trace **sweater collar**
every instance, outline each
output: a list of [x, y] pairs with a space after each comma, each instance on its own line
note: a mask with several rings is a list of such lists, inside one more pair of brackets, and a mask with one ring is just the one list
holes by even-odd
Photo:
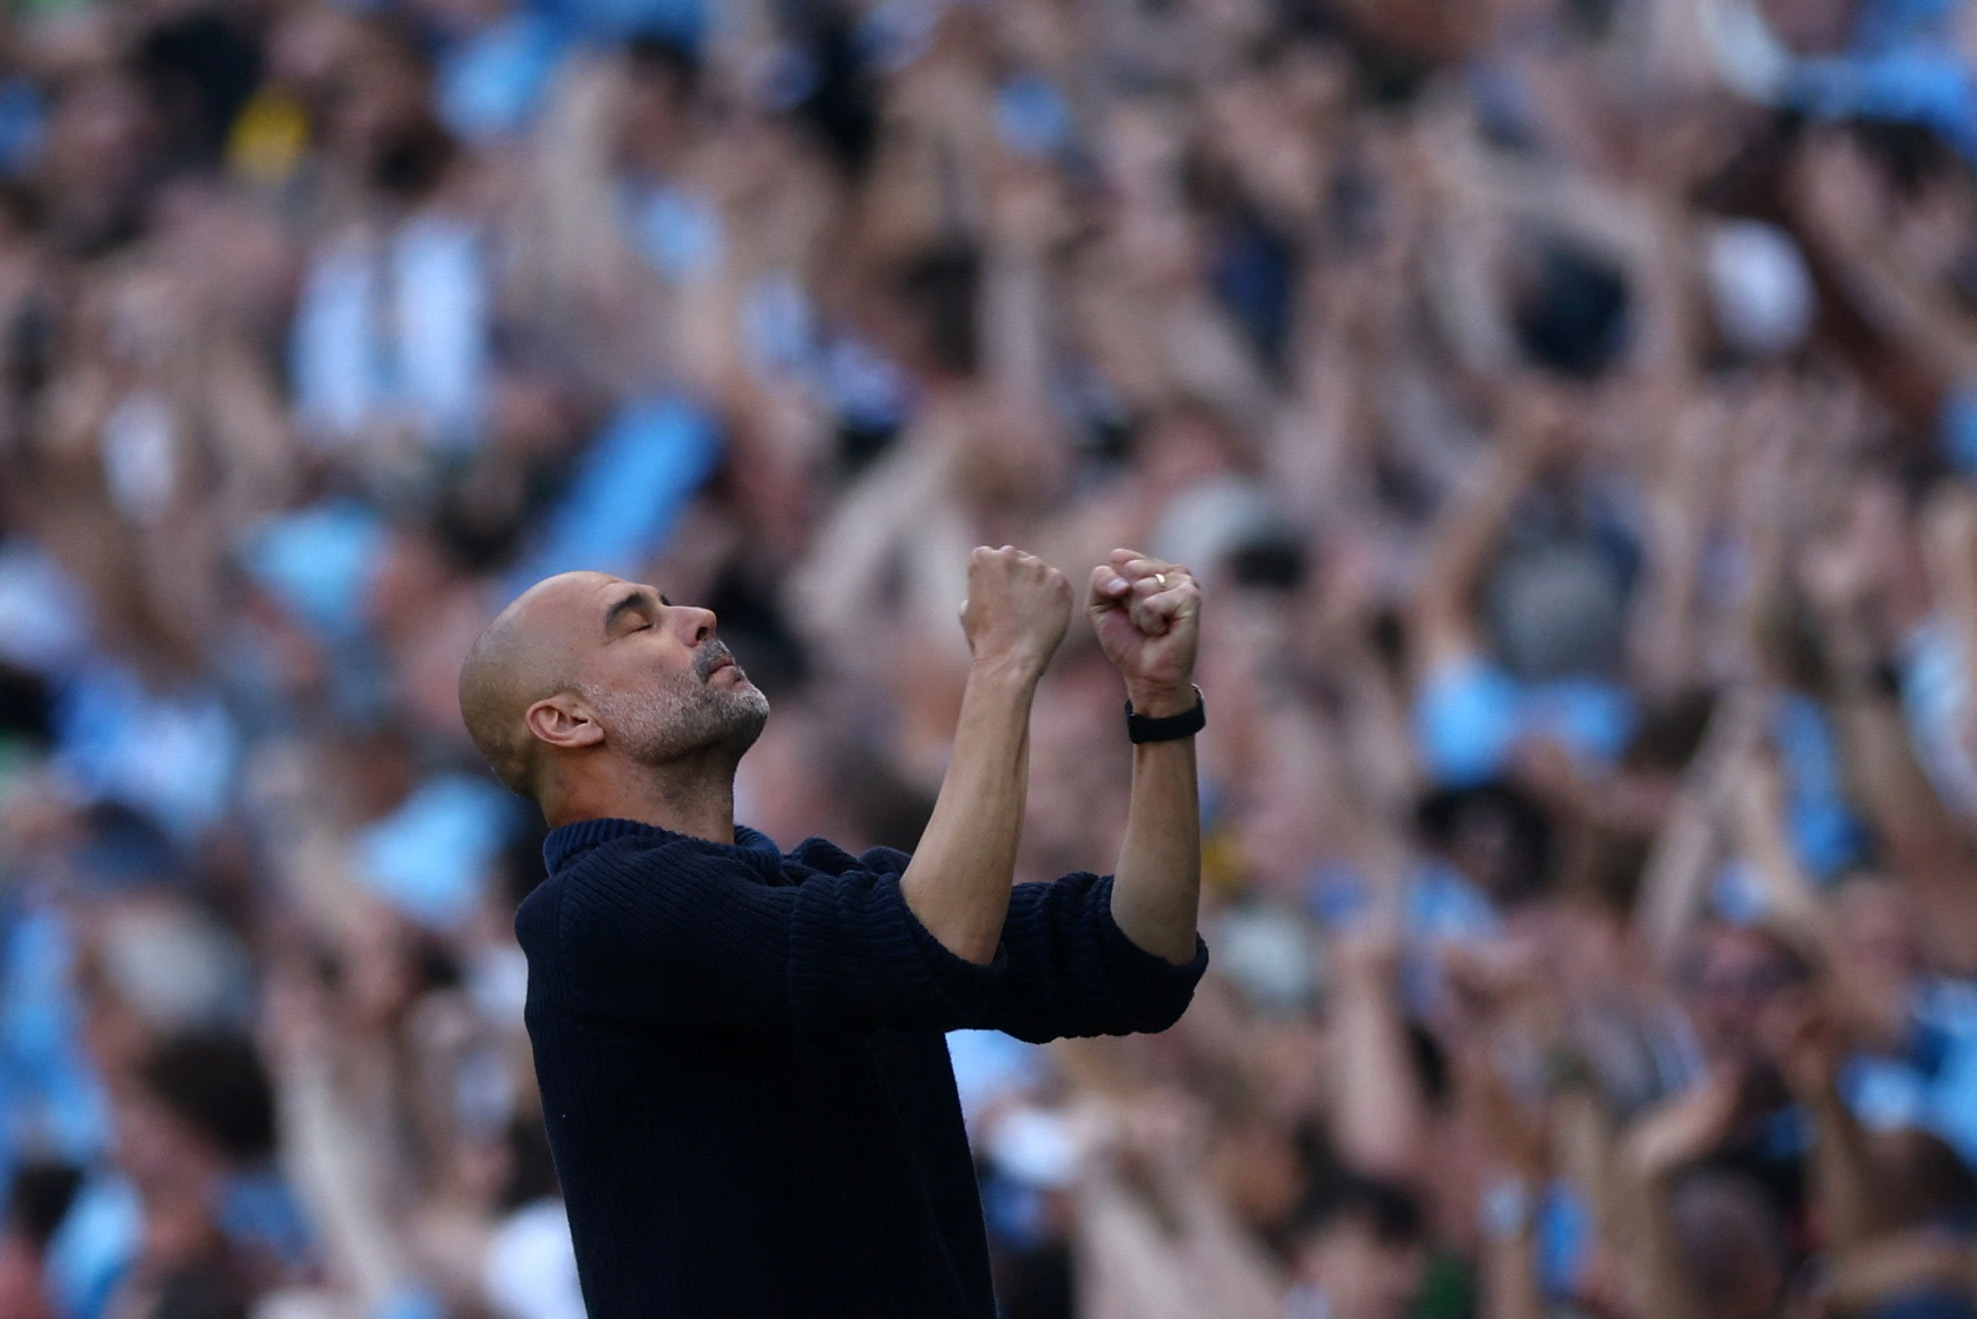
[[734, 844], [727, 845], [693, 837], [632, 820], [606, 817], [574, 822], [552, 830], [543, 841], [543, 856], [548, 873], [555, 874], [598, 846], [623, 837], [638, 837], [654, 843], [680, 841], [718, 850], [738, 849], [764, 852], [780, 858], [780, 851], [768, 836], [743, 825], [736, 824]]

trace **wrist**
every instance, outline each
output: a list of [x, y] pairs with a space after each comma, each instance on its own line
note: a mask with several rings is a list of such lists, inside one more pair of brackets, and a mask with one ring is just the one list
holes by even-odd
[[1192, 688], [1193, 703], [1176, 713], [1168, 715], [1150, 715], [1140, 710], [1130, 700], [1124, 707], [1128, 737], [1136, 746], [1148, 743], [1173, 742], [1191, 739], [1206, 726], [1205, 702], [1197, 688]]
[[993, 687], [1006, 692], [1015, 693], [1034, 690], [1040, 681], [1046, 663], [1031, 657], [1008, 653], [988, 656], [976, 655], [971, 662], [968, 677], [968, 684]]
[[1164, 718], [1187, 713], [1195, 708], [1199, 698], [1194, 686], [1186, 681], [1178, 685], [1127, 682], [1128, 698], [1135, 714], [1151, 718]]

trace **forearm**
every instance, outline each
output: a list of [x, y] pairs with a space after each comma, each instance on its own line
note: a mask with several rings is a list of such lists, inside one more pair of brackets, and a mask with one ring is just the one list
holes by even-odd
[[1340, 974], [1337, 1008], [1338, 1053], [1351, 1064], [1335, 1068], [1335, 1137], [1341, 1157], [1355, 1170], [1412, 1184], [1418, 1179], [1427, 1121], [1392, 977], [1352, 966]]
[[1629, 641], [1650, 688], [1659, 692], [1676, 692], [1696, 668], [1695, 603], [1703, 546], [1703, 521], [1684, 499], [1663, 497], [1650, 509], [1650, 550], [1647, 579], [1638, 608], [1634, 611]]
[[1967, 859], [1963, 833], [1943, 804], [1935, 787], [1915, 757], [1907, 725], [1893, 699], [1874, 690], [1866, 676], [1850, 680], [1843, 676], [1837, 723], [1840, 730], [1847, 787], [1867, 813], [1899, 871], [1922, 885], [1936, 873], [1961, 871]]
[[1847, 779], [1885, 845], [1887, 862], [1922, 908], [1925, 943], [1941, 965], [1967, 970], [1977, 966], [1977, 915], [1968, 899], [1968, 877], [1977, 854], [1968, 832], [1944, 805], [1936, 787], [1916, 760], [1908, 729], [1892, 700], [1877, 696], [1856, 697], [1843, 702], [1839, 721], [1852, 772]]
[[1428, 550], [1410, 610], [1414, 644], [1421, 650], [1415, 667], [1423, 674], [1476, 645], [1473, 598], [1508, 523], [1536, 473], [1555, 424], [1547, 417], [1514, 401], [1505, 405], [1506, 414], [1499, 422], [1493, 449], [1473, 462], [1462, 491], [1457, 492]]
[[1004, 243], [991, 250], [983, 290], [989, 373], [1004, 392], [1005, 397], [1025, 407], [1044, 407], [1050, 381], [1048, 273], [1042, 256], [1023, 244]]
[[383, 1302], [409, 1275], [399, 1236], [383, 1205], [376, 1161], [366, 1156], [369, 1147], [338, 1094], [327, 1058], [298, 1055], [275, 1070], [276, 1096], [283, 1127], [282, 1166], [310, 1215], [321, 1231], [327, 1264], [333, 1279], [356, 1294], [366, 1309]]
[[1624, 1243], [1636, 1236], [1635, 1217], [1639, 1207], [1630, 1197], [1622, 1175], [1613, 1118], [1600, 1099], [1587, 1084], [1576, 1084], [1554, 1096], [1550, 1118], [1551, 1137], [1559, 1178], [1580, 1188], [1589, 1199], [1595, 1231], [1599, 1239], [1609, 1243]]
[[[1945, 618], [1963, 656], [1977, 656], [1977, 561], [1977, 498], [1961, 490], [1937, 496], [1926, 515], [1925, 556], [1927, 572], [1939, 613]], [[1973, 678], [1973, 667], [1967, 660], [1962, 669], [1967, 698]]]
[[1870, 243], [1855, 244], [1815, 217], [1810, 227], [1820, 253], [1833, 262], [1839, 282], [1863, 318], [1938, 379], [1954, 382], [1977, 376], [1977, 343], [1967, 319], [1932, 290], [1918, 287], [1901, 265]]
[[1352, 763], [1358, 765], [1362, 791], [1378, 819], [1404, 819], [1420, 789], [1406, 697], [1380, 668], [1378, 658], [1355, 636], [1339, 672], [1346, 694], [1344, 714]]
[[1536, 1264], [1534, 1234], [1528, 1224], [1502, 1235], [1486, 1235], [1481, 1252], [1481, 1291], [1479, 1313], [1483, 1319], [1545, 1319], [1545, 1306]]
[[1427, 653], [1419, 667], [1425, 670], [1473, 644], [1474, 626], [1471, 616], [1471, 601], [1482, 572], [1523, 489], [1523, 474], [1498, 455], [1477, 460], [1489, 465], [1466, 495], [1461, 495], [1429, 549], [1409, 610], [1414, 632]]
[[[1119, 929], [1141, 948], [1177, 965], [1193, 961], [1196, 949], [1201, 850], [1196, 762], [1193, 738], [1135, 745], [1128, 821], [1115, 873], [1111, 910]], [[1196, 698], [1192, 690], [1168, 703], [1135, 700], [1135, 710], [1156, 717], [1182, 712]]]
[[1806, 1100], [1816, 1126], [1811, 1176], [1815, 1200], [1832, 1249], [1844, 1250], [1869, 1240], [1880, 1226], [1868, 1167], [1865, 1134], [1835, 1088], [1829, 1081]]
[[1007, 911], [1026, 796], [1030, 714], [1037, 676], [1016, 666], [978, 664], [971, 672], [964, 693], [950, 762], [930, 820], [900, 883], [912, 915], [946, 948], [969, 961], [985, 964], [993, 960]]
[[1826, 912], [1799, 860], [1789, 832], [1774, 770], [1757, 770], [1774, 776], [1773, 792], [1752, 792], [1746, 777], [1736, 812], [1736, 824], [1743, 855], [1752, 867], [1773, 918], [1808, 948], [1827, 949], [1829, 944]]
[[1716, 833], [1702, 785], [1685, 786], [1660, 833], [1647, 866], [1637, 904], [1639, 922], [1656, 966], [1671, 967], [1686, 931], [1700, 909], [1713, 867], [1719, 856]]
[[1679, 1230], [1675, 1199], [1680, 1175], [1725, 1147], [1737, 1125], [1748, 1075], [1741, 1067], [1719, 1066], [1700, 1084], [1660, 1104], [1635, 1121], [1621, 1141], [1616, 1161], [1617, 1189], [1632, 1205], [1633, 1229], [1613, 1242], [1631, 1251], [1644, 1312], [1656, 1319], [1707, 1319], [1711, 1308], [1696, 1295]]
[[1642, 1178], [1637, 1187], [1641, 1199], [1639, 1261], [1641, 1290], [1646, 1302], [1645, 1312], [1659, 1319], [1704, 1319], [1709, 1311], [1698, 1302], [1688, 1278], [1672, 1204], [1672, 1184], [1666, 1175], [1652, 1175]]

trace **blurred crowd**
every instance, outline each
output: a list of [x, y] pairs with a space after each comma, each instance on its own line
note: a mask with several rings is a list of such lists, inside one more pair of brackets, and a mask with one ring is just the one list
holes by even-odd
[[[1186, 1020], [1164, 1036], [1029, 1047], [999, 1036], [951, 1036], [1007, 1319], [1712, 1319], [1977, 1317], [1977, 5], [1924, 0], [15, 0], [0, 15], [0, 1307], [12, 1319], [566, 1319], [583, 1314], [523, 1032], [514, 906], [541, 876], [541, 824], [475, 761], [454, 705], [459, 657], [493, 611], [545, 574], [595, 567], [709, 606], [776, 713], [741, 771], [738, 816], [778, 839], [912, 847], [939, 784], [968, 657], [955, 617], [972, 545], [1016, 543], [1079, 577], [1120, 544], [1189, 564], [1204, 583], [1206, 926], [1213, 966]], [[1122, 833], [1128, 765], [1117, 676], [1075, 630], [1040, 693], [1020, 879], [1109, 866]]]

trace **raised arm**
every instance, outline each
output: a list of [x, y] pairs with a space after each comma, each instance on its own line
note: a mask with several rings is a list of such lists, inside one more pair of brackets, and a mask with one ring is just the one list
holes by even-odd
[[1772, 919], [1802, 947], [1831, 956], [1833, 936], [1828, 913], [1799, 860], [1786, 819], [1786, 788], [1775, 750], [1761, 745], [1741, 760], [1731, 787], [1732, 831], [1763, 892]]
[[1671, 969], [1688, 929], [1703, 907], [1709, 881], [1723, 852], [1717, 800], [1729, 792], [1729, 773], [1747, 762], [1750, 748], [1762, 731], [1763, 704], [1756, 693], [1739, 690], [1720, 700], [1711, 718], [1709, 730], [1656, 841], [1638, 897], [1636, 918], [1656, 967]]
[[1849, 796], [1866, 814], [1884, 851], [1884, 864], [1925, 909], [1932, 954], [1953, 966], [1977, 965], [1977, 924], [1971, 920], [1966, 886], [1974, 851], [1967, 831], [1944, 804], [1939, 791], [1917, 759], [1912, 730], [1894, 693], [1881, 678], [1870, 618], [1874, 592], [1858, 552], [1839, 545], [1816, 546], [1807, 557], [1804, 579], [1819, 619], [1826, 658], [1831, 672]]
[[[1201, 853], [1195, 752], [1192, 737], [1135, 744], [1128, 821], [1112, 888], [1111, 913], [1118, 927], [1138, 947], [1178, 966], [1195, 960]], [[1199, 626], [1199, 588], [1187, 569], [1120, 548], [1092, 573], [1086, 608], [1105, 654], [1124, 677], [1134, 713], [1154, 718], [1184, 715], [1199, 700], [1192, 685]]]
[[1495, 444], [1475, 461], [1465, 490], [1458, 492], [1438, 525], [1409, 606], [1409, 630], [1419, 679], [1481, 649], [1473, 606], [1476, 590], [1514, 510], [1546, 460], [1556, 451], [1565, 416], [1562, 403], [1540, 387], [1524, 383], [1511, 393], [1502, 410]]
[[1829, 1006], [1815, 993], [1803, 993], [1774, 1000], [1760, 1023], [1764, 1044], [1813, 1126], [1814, 1140], [1809, 1169], [1814, 1200], [1829, 1248], [1842, 1253], [1865, 1244], [1888, 1227], [1888, 1196], [1874, 1185], [1865, 1131], [1843, 1099], [1838, 1081], [1844, 1049]]
[[1710, 1308], [1696, 1292], [1684, 1254], [1675, 1209], [1675, 1178], [1721, 1144], [1738, 1116], [1741, 1076], [1730, 1070], [1714, 1074], [1702, 1084], [1652, 1110], [1627, 1133], [1620, 1162], [1626, 1191], [1639, 1207], [1631, 1249], [1644, 1310], [1658, 1319], [1706, 1319]]
[[1068, 626], [1071, 596], [1062, 574], [1035, 557], [1004, 547], [975, 549], [969, 567], [969, 596], [961, 615], [973, 657], [949, 764], [930, 820], [900, 883], [909, 909], [949, 952], [983, 965], [993, 960], [1007, 912], [1027, 787], [1030, 712], [1038, 680]]
[[1340, 940], [1334, 948], [1337, 970], [1333, 1017], [1340, 1066], [1333, 1068], [1333, 1131], [1339, 1154], [1355, 1171], [1421, 1189], [1430, 1117], [1410, 1049], [1398, 985], [1399, 947], [1391, 933], [1369, 931]]

